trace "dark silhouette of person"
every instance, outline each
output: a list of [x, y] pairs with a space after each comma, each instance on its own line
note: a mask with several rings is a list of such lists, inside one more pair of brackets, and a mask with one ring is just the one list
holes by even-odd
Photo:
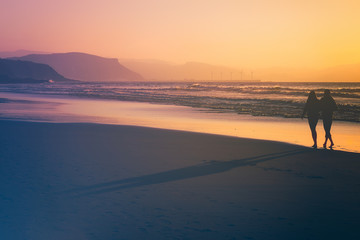
[[314, 143], [313, 148], [317, 148], [317, 136], [316, 127], [320, 116], [319, 111], [320, 113], [320, 102], [317, 97], [314, 91], [310, 91], [307, 101], [304, 108], [303, 113], [301, 118], [303, 119], [306, 113], [308, 117], [308, 122], [310, 127], [312, 136]]
[[324, 89], [324, 95], [321, 99], [320, 101], [322, 120], [323, 118], [323, 125], [325, 132], [325, 141], [323, 145], [324, 149], [325, 147], [326, 149], [327, 141], [330, 140], [330, 148], [331, 150], [334, 145], [330, 131], [331, 130], [333, 114], [334, 111], [337, 110], [337, 106], [335, 101], [330, 94], [330, 91], [326, 89], [325, 91]]

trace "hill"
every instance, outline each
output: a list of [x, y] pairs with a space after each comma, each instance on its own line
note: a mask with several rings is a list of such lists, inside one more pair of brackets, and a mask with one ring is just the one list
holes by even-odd
[[256, 68], [252, 69], [248, 68], [244, 68], [240, 69], [202, 63], [196, 62], [188, 62], [184, 64], [177, 64], [156, 60], [119, 59], [120, 63], [129, 68], [141, 74], [147, 79], [164, 81], [169, 80], [180, 81], [184, 80], [207, 81], [230, 81], [244, 81], [260, 79], [263, 81], [281, 81], [292, 82], [290, 81], [307, 82], [311, 81], [320, 82], [360, 82], [360, 64], [352, 64], [336, 66], [328, 68], [318, 69], [299, 67], [284, 67]]
[[220, 66], [197, 62], [188, 62], [184, 64], [176, 64], [168, 62], [157, 60], [142, 60], [124, 59], [120, 59], [119, 62], [125, 66], [139, 73], [147, 79], [152, 80], [157, 80], [161, 81], [172, 80], [176, 81], [189, 80], [205, 81], [238, 80], [250, 79], [250, 74], [247, 76], [241, 74], [241, 70], [224, 66]]
[[53, 68], [59, 73], [68, 78], [84, 81], [101, 82], [143, 80], [142, 76], [130, 70], [119, 63], [117, 59], [113, 58], [105, 58], [83, 53], [73, 52], [71, 53], [36, 54], [33, 54], [11, 59], [17, 59], [47, 64]]
[[50, 80], [58, 82], [67, 82], [73, 80], [68, 79], [57, 73], [54, 69], [49, 66], [45, 64], [41, 64], [27, 61], [16, 60], [4, 59], [0, 59], [0, 83], [32, 83], [47, 82]]

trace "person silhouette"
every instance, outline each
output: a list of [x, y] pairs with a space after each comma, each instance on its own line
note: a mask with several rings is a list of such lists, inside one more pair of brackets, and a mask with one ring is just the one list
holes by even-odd
[[327, 141], [330, 140], [330, 148], [331, 150], [334, 145], [330, 131], [331, 130], [333, 114], [334, 111], [337, 110], [337, 106], [335, 101], [330, 94], [330, 92], [327, 88], [325, 91], [324, 89], [324, 96], [320, 99], [321, 113], [323, 121], [323, 125], [325, 132], [325, 141], [323, 145], [324, 149], [325, 147], [326, 149]]
[[301, 119], [303, 119], [306, 113], [308, 117], [308, 123], [310, 127], [312, 136], [314, 143], [313, 148], [317, 148], [317, 136], [316, 127], [320, 116], [319, 111], [320, 113], [320, 102], [317, 97], [314, 91], [310, 91], [309, 95], [304, 108]]

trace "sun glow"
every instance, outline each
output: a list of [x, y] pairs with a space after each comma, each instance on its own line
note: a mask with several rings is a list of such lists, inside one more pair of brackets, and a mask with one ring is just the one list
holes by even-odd
[[317, 1], [290, 1], [280, 0], [270, 1], [264, 0], [246, 1], [230, 0], [224, 1], [216, 0], [180, 1], [176, 2], [163, 0], [115, 1], [108, 0], [100, 2], [95, 0], [57, 1], [36, 0], [32, 1], [19, 0], [3, 2], [0, 9], [1, 41], [1, 51], [25, 49], [53, 52], [68, 52], [72, 51], [85, 52], [107, 57], [147, 59], [145, 58], [158, 59], [179, 63], [195, 61], [241, 68], [252, 68], [256, 69], [273, 67], [294, 68], [325, 68], [339, 65], [360, 63], [360, 18], [358, 13], [360, 2], [351, 0]]

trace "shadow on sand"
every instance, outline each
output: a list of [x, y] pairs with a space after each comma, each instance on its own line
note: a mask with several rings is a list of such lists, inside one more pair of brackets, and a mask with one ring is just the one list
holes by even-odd
[[196, 165], [163, 172], [136, 177], [113, 181], [87, 186], [76, 188], [61, 192], [61, 194], [73, 194], [79, 196], [84, 196], [92, 194], [99, 194], [109, 192], [113, 192], [131, 188], [163, 183], [187, 179], [221, 173], [228, 171], [235, 168], [246, 166], [255, 165], [259, 163], [284, 157], [305, 153], [312, 150], [302, 148], [284, 152], [268, 154], [259, 156], [235, 160], [225, 161], [209, 161], [206, 163]]

